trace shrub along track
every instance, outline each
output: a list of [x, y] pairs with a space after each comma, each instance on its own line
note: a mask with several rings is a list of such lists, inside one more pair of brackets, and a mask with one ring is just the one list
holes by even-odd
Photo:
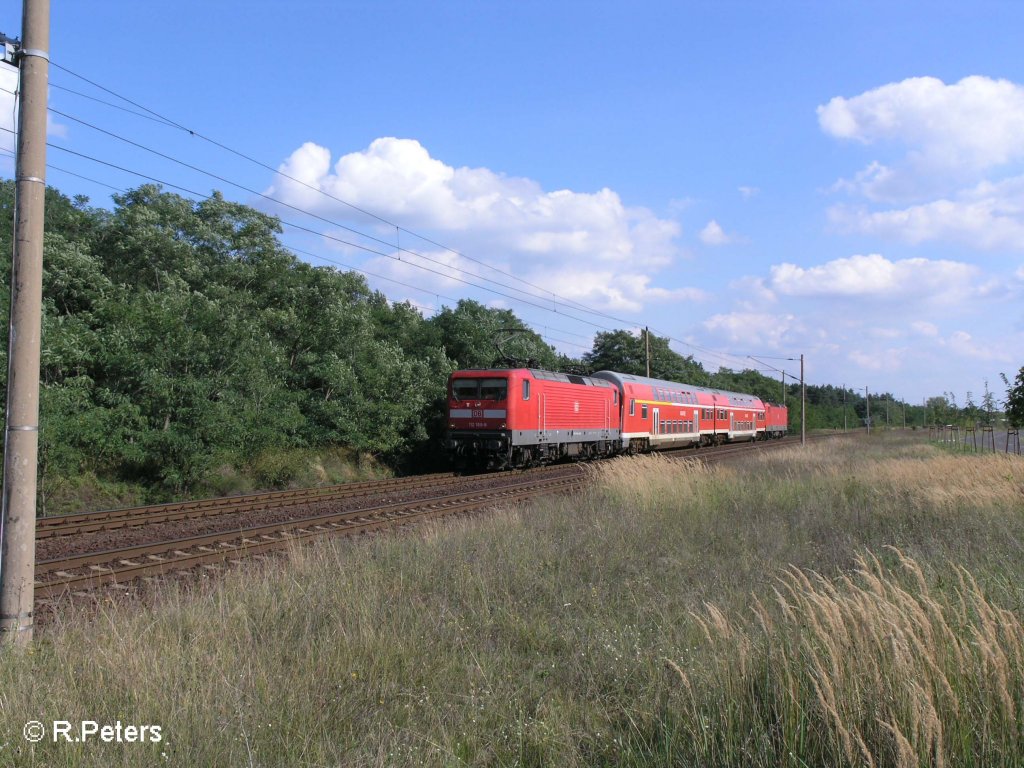
[[[239, 561], [243, 558], [288, 548], [324, 535], [364, 533], [454, 513], [474, 512], [543, 494], [579, 492], [584, 476], [577, 464], [561, 464], [527, 471], [465, 476], [443, 474], [333, 486], [326, 488], [276, 492], [44, 518], [39, 519], [35, 595], [40, 602], [106, 585], [122, 585], [136, 579]], [[793, 445], [797, 437], [778, 441], [732, 444], [709, 450], [665, 452], [670, 457], [718, 460], [755, 450]]]

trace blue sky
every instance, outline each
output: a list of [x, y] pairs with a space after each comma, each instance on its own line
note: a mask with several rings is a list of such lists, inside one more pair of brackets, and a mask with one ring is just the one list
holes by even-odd
[[[112, 192], [144, 182], [132, 170], [204, 195], [215, 190], [332, 237], [326, 239], [286, 226], [283, 240], [312, 262], [350, 265], [374, 274], [369, 282], [395, 300], [412, 300], [426, 314], [465, 296], [514, 310], [565, 352], [580, 354], [598, 329], [647, 326], [711, 368], [753, 366], [747, 355], [781, 359], [806, 354], [808, 381], [892, 392], [913, 402], [950, 390], [962, 401], [1024, 365], [1024, 63], [1019, 51], [1024, 8], [1020, 3], [496, 2], [125, 2], [53, 3], [51, 93], [50, 184], [108, 206]], [[177, 128], [108, 107], [69, 90], [132, 108], [80, 76], [292, 178], [286, 178]], [[2, 1], [0, 31], [20, 36], [21, 2]], [[208, 172], [200, 173], [99, 131], [98, 127]], [[12, 97], [0, 90], [0, 125], [11, 126]], [[0, 89], [14, 90], [11, 73], [0, 71]], [[11, 175], [11, 160], [0, 152], [0, 172]], [[0, 132], [0, 147], [11, 148], [10, 133]], [[795, 362], [769, 361], [796, 374]], [[489, 285], [505, 297], [459, 281]]]

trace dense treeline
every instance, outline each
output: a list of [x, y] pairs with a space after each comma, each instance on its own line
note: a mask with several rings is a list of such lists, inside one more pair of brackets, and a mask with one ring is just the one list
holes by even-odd
[[[411, 305], [390, 302], [355, 273], [303, 263], [281, 244], [278, 220], [217, 195], [198, 204], [150, 185], [114, 197], [112, 210], [90, 207], [84, 197], [71, 200], [52, 189], [47, 191], [42, 366], [40, 469], [42, 497], [64, 480], [85, 474], [151, 489], [151, 499], [191, 492], [222, 467], [245, 468], [287, 450], [341, 446], [394, 463], [436, 456], [442, 428], [445, 376], [456, 367], [492, 366], [501, 358], [552, 369], [585, 371], [605, 368], [642, 374], [646, 365], [643, 339], [624, 330], [597, 334], [592, 351], [577, 360], [560, 356], [508, 310], [490, 309], [468, 299], [425, 320]], [[664, 338], [650, 336], [652, 376], [754, 393], [773, 402], [782, 398], [780, 382], [753, 371], [710, 373], [691, 358], [673, 352]], [[832, 387], [808, 387], [809, 428], [842, 426], [842, 391]], [[0, 248], [10, 254], [15, 186], [9, 181], [0, 183]], [[864, 401], [848, 390], [847, 419], [863, 417]], [[9, 298], [9, 263], [4, 261], [0, 307], [6, 317]], [[267, 484], [287, 482], [288, 477], [264, 473]], [[786, 397], [798, 397], [798, 386], [790, 384]], [[0, 374], [6, 377], [6, 349]]]

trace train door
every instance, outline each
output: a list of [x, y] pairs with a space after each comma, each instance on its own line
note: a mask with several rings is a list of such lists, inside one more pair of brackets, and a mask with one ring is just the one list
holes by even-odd
[[660, 432], [660, 417], [659, 408], [653, 408], [653, 416], [652, 433], [657, 436]]

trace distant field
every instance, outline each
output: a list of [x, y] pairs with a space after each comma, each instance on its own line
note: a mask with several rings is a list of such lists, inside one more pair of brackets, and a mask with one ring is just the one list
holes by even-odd
[[[654, 456], [591, 464], [594, 484], [587, 494], [360, 541], [336, 541], [295, 552], [291, 559], [243, 565], [204, 588], [167, 588], [151, 608], [110, 607], [94, 618], [68, 616], [45, 630], [33, 654], [6, 652], [0, 668], [0, 765], [492, 766], [1011, 766], [1024, 761], [1024, 461], [1017, 457], [951, 454], [929, 444], [921, 433], [839, 437], [711, 467]], [[28, 742], [21, 736], [25, 721], [159, 724], [162, 741], [153, 744]]]

